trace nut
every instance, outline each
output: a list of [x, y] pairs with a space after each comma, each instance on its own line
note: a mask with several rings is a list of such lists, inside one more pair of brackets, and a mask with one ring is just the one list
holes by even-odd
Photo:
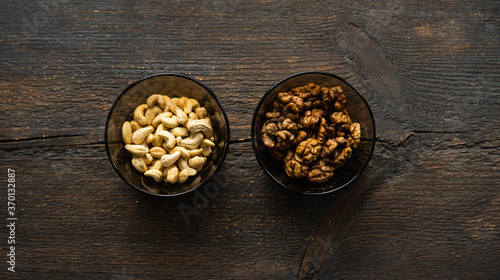
[[187, 97], [183, 96], [177, 99], [177, 103], [176, 104], [179, 108], [184, 109], [184, 107], [185, 103], [190, 99]]
[[198, 156], [197, 156], [190, 158], [188, 161], [188, 165], [197, 171], [199, 171], [198, 169], [202, 167], [205, 163], [206, 161], [206, 157]]
[[214, 148], [215, 146], [215, 144], [211, 141], [207, 139], [204, 139], [200, 145], [200, 146], [203, 150], [202, 155], [206, 157], [207, 157], [211, 154], [213, 146]]
[[150, 96], [149, 96], [147, 100], [147, 105], [151, 108], [156, 104], [163, 109], [167, 108], [166, 107], [166, 102], [163, 96], [159, 94], [154, 94]]
[[166, 131], [161, 131], [157, 134], [161, 137], [167, 142], [165, 142], [167, 147], [167, 148], [171, 149], [172, 147], [173, 149], [176, 144], [176, 140], [174, 135], [170, 132], [165, 130]]
[[141, 144], [146, 138], [149, 135], [155, 130], [153, 126], [146, 126], [148, 127], [144, 127], [137, 130], [132, 134], [132, 140], [134, 144]]
[[183, 104], [182, 108], [186, 114], [189, 114], [195, 110], [200, 107], [200, 105], [198, 101], [194, 99], [189, 99]]
[[141, 157], [144, 161], [146, 164], [150, 164], [153, 160], [154, 159], [152, 155], [149, 153], [147, 153], [147, 154], [142, 157]]
[[178, 146], [176, 146], [170, 150], [170, 153], [175, 153], [173, 152], [179, 151], [181, 154], [181, 156], [187, 159], [189, 159], [191, 155], [189, 151], [186, 148]]
[[159, 127], [157, 126], [161, 123], [161, 119], [164, 118], [168, 118], [172, 117], [173, 114], [170, 112], [162, 112], [164, 113], [160, 113], [154, 117], [153, 121], [150, 123], [155, 127]]
[[206, 117], [207, 115], [207, 111], [204, 107], [200, 107], [195, 109], [195, 112], [198, 117], [198, 119], [202, 119]]
[[188, 174], [188, 176], [192, 176], [196, 175], [197, 171], [189, 166], [187, 159], [183, 157], [180, 157], [178, 161], [178, 166], [181, 171], [187, 170]]
[[300, 119], [300, 124], [302, 124], [305, 128], [313, 126], [319, 122], [320, 122], [321, 118], [324, 114], [324, 111], [321, 109], [311, 109], [313, 110], [306, 111], [302, 116]]
[[188, 149], [196, 149], [202, 142], [204, 138], [204, 137], [203, 133], [199, 132], [197, 133], [191, 133], [191, 135], [190, 136], [186, 138], [182, 138], [182, 140], [176, 144], [180, 145], [178, 146], [184, 147]]
[[351, 139], [350, 144], [353, 148], [357, 148], [359, 146], [361, 137], [361, 131], [360, 124], [358, 123], [352, 123], [350, 127], [351, 137], [353, 137], [349, 139]]
[[333, 154], [338, 145], [338, 144], [335, 140], [331, 139], [329, 139], [323, 146], [320, 155], [321, 158], [326, 158]]
[[203, 153], [203, 149], [201, 148], [197, 148], [199, 149], [194, 149], [188, 150], [190, 155], [190, 158], [198, 156], [202, 154]]
[[331, 165], [335, 167], [337, 169], [343, 166], [346, 161], [351, 157], [352, 151], [351, 147], [346, 147], [340, 151], [336, 150], [334, 153], [334, 159], [331, 163]]
[[176, 116], [172, 116], [174, 117], [165, 117], [161, 118], [161, 121], [164, 126], [164, 127], [169, 128], [174, 128], [179, 126], [179, 122]]
[[182, 109], [175, 105], [172, 105], [170, 108], [171, 111], [176, 115], [177, 119], [180, 124], [184, 124], [188, 121], [188, 117], [187, 115]]
[[307, 174], [307, 179], [312, 182], [315, 183], [321, 183], [325, 182], [329, 180], [333, 177], [334, 173], [333, 171], [331, 172], [325, 172], [318, 168], [312, 168]]
[[149, 151], [152, 156], [153, 157], [157, 158], [161, 158], [164, 155], [166, 155], [166, 152], [164, 148], [160, 147], [154, 147], [150, 148], [150, 151]]
[[157, 159], [154, 159], [152, 163], [151, 164], [149, 169], [154, 169], [159, 170], [163, 172], [165, 167], [162, 165], [161, 160]]
[[179, 171], [177, 166], [176, 165], [172, 165], [168, 167], [167, 167], [164, 172], [165, 181], [172, 184], [176, 183], [178, 179]]
[[182, 183], [186, 182], [187, 178], [188, 180], [189, 175], [187, 170], [185, 169], [181, 171], [180, 171], [178, 175], [178, 179], [177, 181], [178, 183]]
[[124, 122], [122, 126], [122, 137], [125, 144], [125, 149], [132, 154], [132, 165], [136, 170], [153, 179], [157, 182], [164, 181], [168, 183], [184, 183], [190, 176], [194, 176], [201, 170], [215, 146], [212, 126], [210, 120], [207, 116], [207, 110], [199, 104], [197, 100], [185, 97], [171, 98], [165, 95], [153, 94], [147, 100], [146, 104], [140, 104], [134, 111], [134, 120]]
[[172, 100], [169, 96], [165, 95], [162, 95], [162, 96], [164, 100], [166, 105], [164, 111], [166, 112], [170, 111], [170, 107], [172, 106]]
[[146, 176], [151, 177], [157, 182], [161, 182], [163, 179], [163, 172], [159, 170], [155, 169], [150, 169], [144, 172], [145, 177]]
[[196, 113], [192, 112], [188, 114], [188, 122], [194, 120], [198, 119], [198, 115]]
[[125, 121], [122, 126], [122, 137], [125, 144], [131, 144], [132, 142], [132, 129], [131, 125], [129, 121]]
[[296, 159], [293, 152], [289, 150], [286, 155], [285, 160], [284, 158], [285, 166], [284, 164], [285, 171], [289, 177], [296, 178], [305, 178], [308, 172], [309, 166], [298, 161]]
[[146, 137], [145, 142], [145, 143], [149, 144], [153, 142], [154, 138], [154, 135], [152, 134], [150, 134]]
[[125, 144], [125, 149], [126, 149], [131, 153], [136, 156], [143, 156], [148, 153], [148, 148], [143, 145], [141, 145], [127, 144], [126, 146]]
[[346, 99], [342, 87], [321, 87], [311, 82], [303, 86], [294, 88], [289, 91], [280, 92], [265, 115], [266, 119], [259, 131], [259, 138], [272, 156], [278, 160], [283, 161], [284, 170], [289, 177], [298, 178], [306, 178], [312, 182], [323, 182], [332, 178], [335, 170], [341, 167], [350, 157], [353, 149], [359, 146], [361, 135], [361, 129], [359, 123], [353, 123], [345, 109]]
[[320, 145], [318, 140], [312, 138], [308, 138], [307, 140], [300, 142], [295, 151], [295, 158], [300, 162], [304, 164], [308, 164], [314, 161], [319, 156], [321, 149], [321, 145]]
[[162, 156], [161, 156], [160, 160], [161, 164], [165, 167], [168, 167], [172, 165], [180, 158], [181, 154], [181, 152], [180, 151], [176, 151], [171, 154], [166, 154]]
[[186, 137], [190, 134], [188, 129], [184, 127], [175, 127], [170, 130], [170, 132], [174, 135], [172, 136], [179, 137]]
[[132, 127], [132, 132], [134, 132], [138, 129], [143, 127], [134, 120], [132, 120], [131, 122], [130, 120], [131, 129]]
[[201, 132], [206, 136], [204, 137], [209, 138], [213, 136], [213, 132], [211, 122], [209, 118], [205, 117], [206, 118], [189, 121], [186, 125], [186, 128], [191, 132], [195, 133], [197, 132]]
[[134, 120], [139, 124], [143, 126], [146, 126], [148, 123], [148, 121], [146, 117], [145, 118], [145, 113], [148, 108], [148, 105], [146, 104], [141, 104], [135, 109], [134, 114]]
[[134, 168], [138, 171], [142, 173], [144, 173], [148, 169], [146, 164], [142, 157], [134, 155], [131, 162]]
[[145, 114], [145, 118], [146, 118], [148, 124], [152, 124], [153, 121], [156, 116], [161, 113], [164, 112], [162, 108], [160, 106], [154, 105], [156, 106], [150, 107], [150, 108], [146, 110]]
[[158, 134], [162, 131], [166, 131], [166, 130], [161, 122], [157, 127], [156, 130], [153, 135], [153, 139], [152, 146], [155, 147], [159, 147], [163, 145], [164, 139]]

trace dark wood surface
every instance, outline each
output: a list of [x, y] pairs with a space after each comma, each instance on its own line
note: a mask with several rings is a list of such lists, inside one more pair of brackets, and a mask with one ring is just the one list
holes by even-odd
[[[500, 64], [500, 2], [494, 0], [476, 1], [258, 1], [236, 0], [190, 1], [70, 1], [0, 1], [0, 145], [1, 173], [0, 278], [25, 279], [500, 279]], [[178, 206], [200, 206], [193, 193], [173, 200], [147, 196], [127, 186], [115, 173], [106, 156], [103, 136], [106, 118], [113, 101], [127, 85], [146, 75], [170, 71], [193, 76], [213, 89], [227, 111], [231, 127], [231, 150], [211, 187], [214, 192], [207, 205], [185, 221]], [[374, 155], [363, 175], [348, 188], [327, 196], [302, 196], [281, 188], [264, 174], [253, 155], [250, 139], [251, 118], [257, 103], [267, 89], [286, 76], [311, 69], [340, 75], [358, 88], [369, 103], [376, 118], [377, 138]], [[16, 171], [16, 273], [8, 272], [7, 168]]]

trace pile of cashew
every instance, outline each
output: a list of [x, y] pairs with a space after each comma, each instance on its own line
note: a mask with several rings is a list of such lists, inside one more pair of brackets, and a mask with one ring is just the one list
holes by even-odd
[[147, 103], [139, 105], [134, 112], [134, 120], [124, 122], [122, 126], [122, 137], [126, 148], [133, 156], [131, 162], [135, 169], [147, 176], [151, 177], [157, 182], [164, 181], [168, 183], [184, 183], [189, 177], [197, 174], [202, 168], [215, 145], [211, 122], [207, 115], [207, 110], [199, 104], [197, 100], [185, 97], [171, 98], [165, 95], [153, 94], [147, 99]]

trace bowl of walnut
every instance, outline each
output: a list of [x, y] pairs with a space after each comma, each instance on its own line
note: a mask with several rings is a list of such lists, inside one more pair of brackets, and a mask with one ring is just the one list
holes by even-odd
[[217, 97], [209, 88], [193, 78], [178, 74], [158, 74], [143, 78], [127, 87], [118, 97], [112, 106], [108, 116], [105, 131], [105, 140], [107, 155], [116, 172], [126, 183], [140, 191], [157, 196], [177, 196], [191, 191], [203, 185], [215, 174], [222, 164], [227, 153], [229, 142], [229, 123], [225, 112]]
[[365, 169], [373, 152], [375, 141], [375, 127], [373, 115], [365, 99], [354, 87], [340, 77], [325, 72], [303, 72], [288, 77], [271, 87], [260, 100], [253, 117], [251, 134], [254, 153], [263, 170], [278, 183], [286, 188], [305, 194], [325, 194], [341, 189], [355, 180]]

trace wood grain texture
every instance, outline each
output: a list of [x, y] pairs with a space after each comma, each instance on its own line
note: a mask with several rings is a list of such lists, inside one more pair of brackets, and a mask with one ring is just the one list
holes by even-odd
[[[235, 0], [187, 1], [88, 1], [84, 3], [72, 0], [0, 2], [0, 166], [1, 174], [0, 218], [7, 217], [6, 168], [17, 170], [17, 273], [8, 273], [5, 254], [0, 271], [1, 279], [392, 279], [498, 279], [500, 275], [500, 195], [500, 109], [500, 5], [498, 1], [427, 1], [405, 0], [381, 1], [263, 1]], [[230, 151], [217, 178], [209, 184], [219, 194], [204, 201], [191, 194], [174, 199], [158, 199], [144, 195], [127, 186], [114, 172], [106, 157], [103, 134], [107, 114], [115, 98], [131, 83], [144, 76], [164, 72], [182, 73], [200, 80], [215, 92], [228, 113], [231, 129]], [[310, 70], [325, 71], [341, 76], [356, 87], [369, 102], [377, 124], [377, 140], [373, 158], [362, 177], [341, 192], [319, 197], [302, 196], [283, 189], [264, 174], [254, 157], [250, 140], [250, 126], [255, 107], [268, 88], [290, 74]], [[187, 222], [178, 208], [202, 206]], [[0, 231], [0, 252], [7, 253], [7, 231], [3, 225]]]

